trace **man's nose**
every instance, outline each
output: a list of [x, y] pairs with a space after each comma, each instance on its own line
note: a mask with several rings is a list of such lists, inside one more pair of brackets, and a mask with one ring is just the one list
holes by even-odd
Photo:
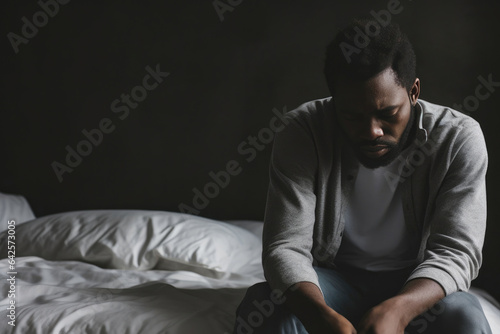
[[362, 126], [361, 127], [360, 132], [360, 136], [362, 140], [371, 141], [373, 141], [380, 137], [382, 137], [384, 133], [380, 123], [377, 119], [373, 118], [371, 118], [364, 121]]

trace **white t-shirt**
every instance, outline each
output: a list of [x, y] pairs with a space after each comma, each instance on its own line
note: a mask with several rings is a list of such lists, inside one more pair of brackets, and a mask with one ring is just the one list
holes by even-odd
[[351, 200], [346, 210], [345, 227], [341, 245], [335, 260], [336, 263], [343, 263], [352, 266], [372, 271], [381, 271], [402, 269], [414, 263], [415, 255], [411, 248], [412, 240], [416, 236], [410, 234], [405, 225], [400, 188], [391, 186], [386, 176], [388, 172], [398, 174], [399, 161], [397, 160], [386, 166], [373, 169], [369, 169], [360, 164], [357, 175], [354, 180], [355, 184]]

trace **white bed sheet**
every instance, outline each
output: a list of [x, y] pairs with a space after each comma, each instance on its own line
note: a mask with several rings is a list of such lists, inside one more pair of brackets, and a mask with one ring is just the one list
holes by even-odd
[[[1, 282], [0, 303], [0, 333], [97, 333], [101, 334], [114, 333], [145, 333], [149, 334], [162, 333], [189, 334], [201, 333], [206, 334], [230, 334], [234, 323], [235, 310], [243, 297], [248, 286], [264, 280], [261, 267], [252, 268], [245, 275], [229, 274], [220, 278], [207, 277], [190, 271], [141, 270], [104, 269], [91, 264], [77, 261], [50, 261], [34, 256], [17, 258], [16, 293], [16, 327], [8, 326], [7, 309], [9, 301], [7, 279], [8, 263], [6, 259], [0, 261], [0, 278]], [[478, 297], [492, 328], [494, 334], [500, 334], [500, 309], [493, 298], [479, 288], [470, 291]], [[247, 229], [258, 235], [262, 234], [262, 228], [254, 222], [231, 222]]]
[[[16, 323], [15, 330], [6, 322], [8, 301], [5, 284], [2, 288], [0, 304], [0, 333], [125, 333], [220, 333], [230, 332], [233, 325], [235, 309], [243, 297], [247, 287], [262, 280], [262, 276], [258, 273], [254, 276], [230, 275], [223, 279], [209, 278], [189, 271], [177, 271], [151, 270], [145, 271], [105, 269], [90, 264], [74, 261], [49, 261], [36, 257], [25, 257], [18, 259], [16, 289]], [[3, 259], [0, 263], [0, 273], [7, 273], [7, 262]], [[6, 276], [2, 275], [1, 280], [5, 282]]]
[[500, 303], [493, 298], [490, 294], [483, 290], [478, 288], [473, 287], [468, 291], [478, 298], [483, 310], [492, 330], [492, 334], [500, 334]]

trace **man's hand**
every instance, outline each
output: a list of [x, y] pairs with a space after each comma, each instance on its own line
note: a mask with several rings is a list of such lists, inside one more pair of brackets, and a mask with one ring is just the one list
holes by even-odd
[[285, 293], [286, 299], [285, 304], [300, 320], [310, 334], [357, 334], [354, 326], [344, 317], [335, 311], [327, 305], [320, 290], [315, 284], [308, 282], [299, 282], [291, 289]]
[[332, 309], [328, 307], [322, 311], [320, 317], [321, 321], [316, 324], [313, 324], [313, 327], [308, 329], [309, 333], [314, 334], [326, 334], [324, 333], [333, 334], [357, 334], [356, 330], [349, 320], [344, 317]]
[[422, 278], [418, 278], [408, 282], [396, 296], [385, 301], [369, 310], [360, 322], [358, 326], [358, 334], [403, 334], [406, 327], [411, 320], [428, 309], [445, 296], [444, 291], [439, 284], [430, 279]]

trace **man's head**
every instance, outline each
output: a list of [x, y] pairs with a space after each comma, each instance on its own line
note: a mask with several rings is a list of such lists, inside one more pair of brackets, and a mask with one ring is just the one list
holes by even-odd
[[[415, 55], [408, 39], [394, 23], [375, 31], [369, 29], [374, 26], [369, 21], [357, 20], [339, 32], [333, 42], [328, 46], [325, 67], [325, 76], [334, 101], [337, 118], [341, 128], [361, 163], [367, 167], [374, 168], [387, 165], [395, 159], [405, 147], [411, 137], [415, 118], [414, 108], [420, 92], [420, 82], [416, 75]], [[362, 33], [366, 38], [362, 44]]]

